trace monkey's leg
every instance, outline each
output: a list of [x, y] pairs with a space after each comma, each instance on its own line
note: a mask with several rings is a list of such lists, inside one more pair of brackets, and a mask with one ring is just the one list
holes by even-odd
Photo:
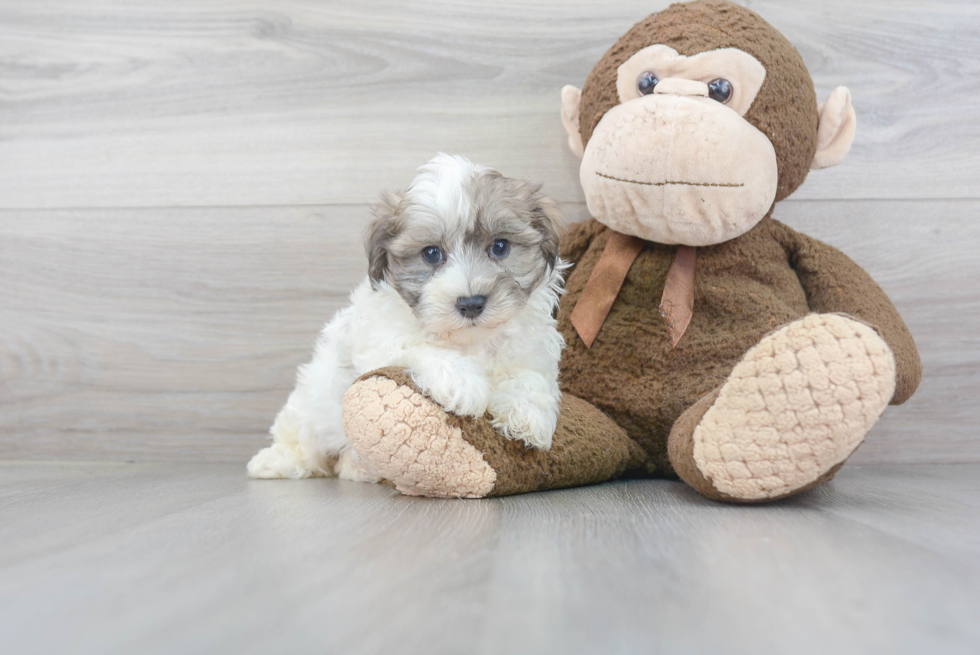
[[870, 326], [839, 314], [812, 314], [771, 333], [745, 355], [722, 386], [685, 411], [673, 427], [667, 444], [671, 463], [678, 475], [699, 492], [713, 499], [737, 502], [761, 502], [794, 495], [831, 479], [881, 416], [895, 390], [895, 360], [888, 346]]
[[493, 430], [489, 414], [477, 419], [461, 418], [446, 412], [417, 389], [404, 369], [388, 368], [368, 373], [355, 382], [345, 396], [344, 423], [348, 439], [363, 460], [404, 494], [438, 497], [460, 497], [475, 498], [597, 483], [618, 477], [629, 468], [642, 466], [646, 458], [644, 451], [618, 426], [602, 412], [583, 400], [565, 394], [552, 447], [547, 451], [527, 448], [523, 443], [506, 439]]

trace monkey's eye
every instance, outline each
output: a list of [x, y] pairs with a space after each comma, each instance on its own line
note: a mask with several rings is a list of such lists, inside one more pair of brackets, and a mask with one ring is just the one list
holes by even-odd
[[710, 98], [722, 103], [726, 103], [731, 99], [733, 92], [732, 84], [727, 79], [719, 78], [712, 81], [708, 84], [709, 96]]
[[508, 257], [510, 250], [510, 243], [505, 239], [498, 239], [494, 241], [489, 250], [490, 256], [496, 259], [502, 259]]
[[421, 254], [423, 261], [430, 265], [437, 265], [443, 261], [444, 257], [443, 251], [438, 246], [428, 246], [422, 250]]
[[655, 86], [659, 83], [659, 79], [650, 70], [645, 72], [641, 73], [637, 80], [637, 89], [640, 95], [647, 95], [653, 93]]

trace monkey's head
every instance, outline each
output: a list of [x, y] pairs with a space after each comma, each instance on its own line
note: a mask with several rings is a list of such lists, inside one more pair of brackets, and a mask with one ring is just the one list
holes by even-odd
[[620, 232], [661, 243], [700, 246], [723, 242], [748, 231], [768, 214], [774, 202], [787, 197], [803, 182], [809, 169], [836, 165], [843, 160], [853, 140], [856, 122], [847, 88], [840, 87], [818, 108], [813, 82], [797, 50], [780, 33], [750, 10], [724, 0], [700, 0], [672, 6], [637, 23], [603, 56], [590, 73], [582, 90], [567, 85], [562, 91], [562, 116], [572, 149], [582, 158], [580, 176], [590, 212], [597, 220]]

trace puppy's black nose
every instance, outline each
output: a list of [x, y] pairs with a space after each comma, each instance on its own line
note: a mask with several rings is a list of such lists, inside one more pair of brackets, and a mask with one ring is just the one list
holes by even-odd
[[457, 298], [456, 307], [460, 314], [467, 318], [474, 318], [480, 315], [486, 306], [487, 298], [483, 295], [475, 295], [477, 296], [461, 297]]

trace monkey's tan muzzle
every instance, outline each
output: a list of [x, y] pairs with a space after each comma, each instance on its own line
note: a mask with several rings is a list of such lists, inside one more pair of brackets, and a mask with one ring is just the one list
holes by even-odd
[[768, 138], [731, 109], [707, 97], [707, 85], [693, 80], [667, 79], [659, 83], [655, 93], [611, 108], [598, 123], [585, 150], [579, 175], [590, 211], [597, 219], [617, 231], [660, 243], [700, 246], [723, 242], [747, 231], [762, 219], [774, 203], [777, 185], [776, 154]]

